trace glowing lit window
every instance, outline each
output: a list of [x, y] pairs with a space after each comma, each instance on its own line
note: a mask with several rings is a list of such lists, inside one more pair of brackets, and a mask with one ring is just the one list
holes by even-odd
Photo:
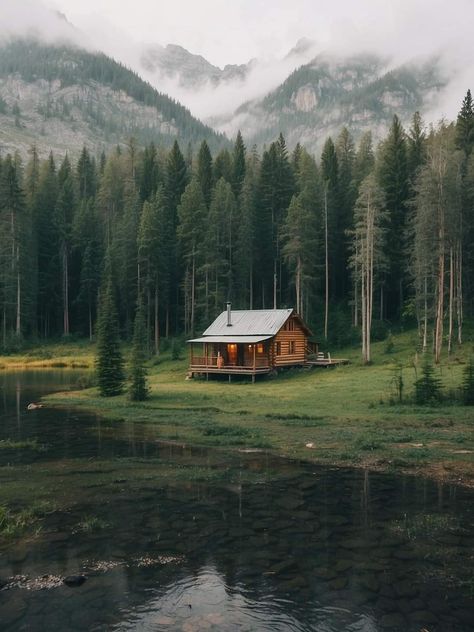
[[257, 344], [257, 353], [259, 354], [263, 354], [264, 350], [264, 348], [263, 344]]

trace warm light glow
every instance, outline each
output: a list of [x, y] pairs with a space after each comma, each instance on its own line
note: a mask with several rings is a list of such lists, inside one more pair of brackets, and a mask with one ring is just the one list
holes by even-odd
[[259, 354], [264, 352], [262, 351], [264, 351], [263, 344], [258, 344], [257, 347], [257, 351]]

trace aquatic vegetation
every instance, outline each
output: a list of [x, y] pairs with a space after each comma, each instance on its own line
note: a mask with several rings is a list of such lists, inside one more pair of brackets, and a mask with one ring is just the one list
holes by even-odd
[[403, 520], [394, 521], [391, 526], [391, 530], [395, 533], [404, 535], [410, 540], [415, 540], [421, 538], [425, 539], [438, 536], [447, 532], [460, 529], [460, 524], [459, 520], [456, 516], [444, 514], [430, 514], [421, 513], [412, 515], [405, 514]]
[[23, 535], [28, 532], [35, 534], [39, 533], [41, 528], [40, 521], [47, 514], [54, 510], [54, 505], [46, 501], [42, 501], [33, 504], [31, 507], [20, 510], [15, 510], [6, 505], [0, 505], [0, 538], [13, 538]]
[[47, 449], [47, 445], [39, 443], [36, 439], [31, 439], [20, 441], [14, 441], [10, 439], [0, 440], [0, 450], [32, 450], [38, 452], [45, 452]]
[[84, 533], [88, 533], [100, 531], [107, 528], [111, 525], [97, 516], [85, 516], [77, 525], [73, 531], [75, 533], [81, 532]]

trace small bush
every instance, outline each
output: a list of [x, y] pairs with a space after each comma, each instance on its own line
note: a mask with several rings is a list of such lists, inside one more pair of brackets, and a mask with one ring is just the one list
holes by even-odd
[[383, 446], [383, 442], [375, 436], [371, 434], [366, 434], [362, 435], [359, 435], [355, 440], [353, 445], [356, 449], [364, 451], [373, 451], [378, 449]]
[[415, 381], [415, 402], [419, 405], [425, 405], [437, 403], [441, 400], [441, 381], [435, 374], [433, 366], [427, 358], [422, 366], [421, 377]]

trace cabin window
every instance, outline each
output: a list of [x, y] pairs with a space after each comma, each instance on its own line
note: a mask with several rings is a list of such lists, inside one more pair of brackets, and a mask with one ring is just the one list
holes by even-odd
[[282, 343], [278, 342], [276, 344], [276, 354], [277, 356], [281, 355], [281, 344]]
[[293, 355], [295, 352], [295, 341], [289, 341], [288, 346], [288, 351], [290, 355]]
[[259, 354], [263, 354], [264, 350], [264, 348], [263, 344], [257, 344], [257, 353]]
[[294, 331], [295, 329], [295, 323], [294, 319], [289, 319], [285, 324], [284, 330], [285, 329], [287, 331]]

